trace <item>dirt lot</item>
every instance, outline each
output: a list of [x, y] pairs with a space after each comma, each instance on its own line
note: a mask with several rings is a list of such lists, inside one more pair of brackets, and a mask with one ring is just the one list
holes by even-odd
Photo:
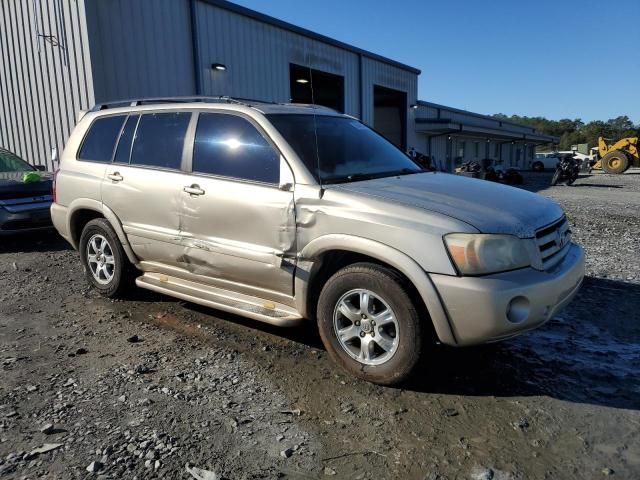
[[[502, 344], [459, 350], [439, 347], [424, 360], [420, 374], [403, 388], [383, 388], [355, 380], [334, 369], [313, 330], [282, 330], [138, 290], [126, 301], [106, 301], [87, 288], [76, 253], [52, 234], [0, 241], [0, 478], [193, 478], [186, 470], [186, 464], [216, 472], [221, 478], [336, 478], [477, 479], [640, 478], [640, 170], [622, 176], [594, 175], [580, 179], [575, 186], [547, 188], [549, 174], [527, 175], [525, 187], [558, 200], [568, 212], [576, 239], [587, 248], [588, 277], [582, 291], [570, 307], [540, 329]], [[52, 443], [54, 450], [39, 454], [33, 449]]]

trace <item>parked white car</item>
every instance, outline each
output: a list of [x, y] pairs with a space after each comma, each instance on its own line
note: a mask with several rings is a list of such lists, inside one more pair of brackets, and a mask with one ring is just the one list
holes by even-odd
[[560, 152], [552, 152], [550, 153], [536, 153], [534, 159], [530, 162], [530, 166], [532, 170], [541, 172], [547, 169], [555, 169], [560, 159]]

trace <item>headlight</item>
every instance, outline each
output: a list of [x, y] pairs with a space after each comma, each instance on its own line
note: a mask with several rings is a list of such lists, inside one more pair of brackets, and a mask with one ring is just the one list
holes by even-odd
[[444, 236], [445, 243], [450, 255], [458, 270], [463, 275], [479, 275], [502, 272], [530, 266], [531, 261], [524, 241], [514, 236], [508, 235], [486, 234], [466, 234], [456, 233]]

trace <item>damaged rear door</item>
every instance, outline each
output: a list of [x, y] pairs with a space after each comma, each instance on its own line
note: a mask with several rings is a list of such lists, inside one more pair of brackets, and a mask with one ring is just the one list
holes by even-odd
[[277, 149], [254, 121], [240, 114], [200, 112], [196, 121], [193, 151], [188, 161], [192, 174], [183, 186], [183, 267], [197, 275], [204, 275], [216, 281], [220, 286], [266, 298], [275, 299], [293, 295], [293, 276], [295, 264], [295, 216], [292, 175]]
[[181, 253], [180, 221], [182, 188], [186, 175], [181, 170], [184, 152], [185, 138], [192, 112], [172, 112], [156, 112], [129, 116], [122, 129], [112, 163], [108, 166], [102, 185], [102, 196], [104, 204], [113, 211], [120, 220], [133, 250], [140, 260], [178, 267], [178, 258]]

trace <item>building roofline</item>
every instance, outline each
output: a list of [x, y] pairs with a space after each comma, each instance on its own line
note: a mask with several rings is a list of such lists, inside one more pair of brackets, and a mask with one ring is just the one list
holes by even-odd
[[336, 47], [344, 49], [365, 57], [382, 62], [413, 73], [419, 75], [421, 70], [371, 52], [303, 28], [256, 11], [230, 2], [225, 0], [199, 0], [205, 3], [251, 18], [300, 35], [305, 36]]
[[431, 102], [424, 101], [419, 99], [417, 103], [419, 106], [423, 106], [448, 110], [453, 112], [460, 113], [472, 116], [478, 118], [486, 119], [511, 125], [528, 128], [534, 132], [536, 131], [535, 127], [514, 122], [508, 120], [504, 120], [488, 115], [481, 114], [474, 112]]

